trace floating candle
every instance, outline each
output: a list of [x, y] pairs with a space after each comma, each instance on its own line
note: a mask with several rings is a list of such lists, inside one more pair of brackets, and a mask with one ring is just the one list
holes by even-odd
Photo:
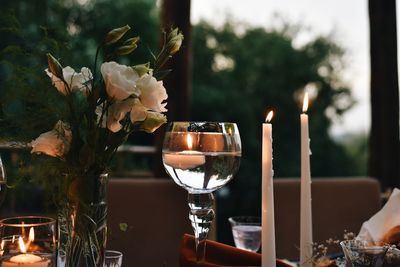
[[193, 139], [191, 135], [192, 134], [188, 134], [186, 138], [187, 146], [188, 149], [180, 152], [176, 152], [164, 153], [163, 158], [164, 156], [164, 163], [174, 168], [179, 169], [185, 170], [195, 168], [195, 167], [203, 165], [205, 162], [205, 156], [203, 153], [196, 151], [192, 150], [193, 146]]

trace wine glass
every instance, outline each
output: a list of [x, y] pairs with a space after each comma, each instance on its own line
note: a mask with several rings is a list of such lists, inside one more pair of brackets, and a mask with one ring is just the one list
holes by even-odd
[[5, 170], [4, 166], [2, 162], [1, 155], [0, 157], [0, 205], [2, 204], [4, 200], [6, 195], [7, 183]]
[[205, 242], [214, 217], [214, 213], [213, 209], [214, 199], [212, 192], [223, 186], [234, 177], [239, 168], [241, 156], [241, 142], [238, 129], [236, 123], [216, 122], [172, 122], [168, 124], [163, 146], [163, 163], [167, 172], [178, 185], [184, 188], [188, 191], [188, 202], [190, 209], [189, 216], [195, 236], [196, 254], [196, 259], [198, 264], [204, 259], [205, 253]]

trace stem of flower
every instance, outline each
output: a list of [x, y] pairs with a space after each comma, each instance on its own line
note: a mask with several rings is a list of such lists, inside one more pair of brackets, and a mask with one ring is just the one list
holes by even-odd
[[101, 49], [104, 45], [104, 43], [101, 43], [97, 48], [95, 56], [94, 64], [93, 69], [93, 73], [92, 88], [94, 88], [94, 83], [96, 79], [97, 66], [97, 62], [99, 54], [99, 53]]

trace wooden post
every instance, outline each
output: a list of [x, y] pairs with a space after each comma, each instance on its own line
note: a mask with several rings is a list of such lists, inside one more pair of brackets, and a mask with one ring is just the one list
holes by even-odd
[[[174, 55], [166, 67], [173, 70], [164, 80], [164, 84], [167, 89], [168, 97], [168, 121], [186, 120], [190, 120], [191, 106], [191, 80], [192, 62], [191, 33], [190, 12], [191, 0], [161, 0], [161, 31], [167, 31], [172, 27], [177, 27], [184, 33], [184, 39], [180, 51]], [[154, 172], [156, 177], [163, 177], [167, 176], [161, 162], [161, 157], [162, 143], [165, 131], [165, 127], [159, 129], [156, 135], [156, 146], [157, 150], [156, 155]]]
[[369, 152], [368, 175], [378, 178], [381, 181], [383, 188], [390, 187], [400, 186], [400, 152], [399, 129], [399, 95], [398, 82], [396, 20], [396, 0], [369, 0], [370, 38], [371, 74], [371, 129], [369, 143]]

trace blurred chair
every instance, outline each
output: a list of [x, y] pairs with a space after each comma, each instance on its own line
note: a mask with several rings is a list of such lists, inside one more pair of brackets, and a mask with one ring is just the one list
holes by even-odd
[[[322, 178], [324, 179], [313, 178], [312, 187], [313, 227], [314, 242], [322, 242], [330, 238], [343, 239], [344, 230], [357, 234], [363, 222], [367, 220], [381, 208], [380, 185], [377, 180], [370, 178], [340, 177], [342, 178]], [[296, 259], [299, 257], [300, 220], [300, 179], [290, 178], [274, 179], [276, 245], [277, 257], [281, 258]]]
[[[141, 267], [153, 266], [162, 267], [173, 267], [178, 266], [179, 249], [180, 243], [184, 233], [193, 233], [188, 216], [189, 210], [187, 203], [187, 191], [177, 185], [170, 179], [119, 179], [111, 178], [109, 182], [108, 201], [108, 224], [110, 233], [107, 245], [108, 249], [117, 250], [123, 252], [123, 265], [132, 267], [136, 266]], [[120, 223], [126, 223], [128, 227], [127, 231], [121, 231], [119, 227]], [[215, 231], [210, 234], [210, 239], [215, 239]]]

